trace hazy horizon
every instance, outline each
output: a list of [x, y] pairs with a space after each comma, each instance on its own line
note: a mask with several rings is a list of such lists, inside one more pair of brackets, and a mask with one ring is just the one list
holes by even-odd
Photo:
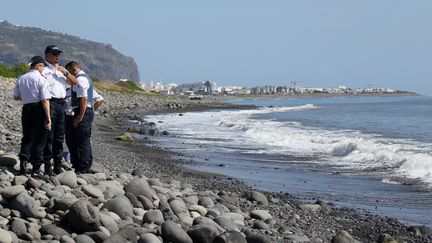
[[400, 0], [366, 1], [361, 2], [304, 0], [288, 1], [232, 1], [222, 0], [217, 2], [185, 1], [148, 2], [132, 1], [127, 3], [100, 1], [85, 2], [78, 0], [72, 5], [57, 5], [43, 1], [30, 5], [24, 5], [18, 2], [4, 2], [0, 11], [0, 18], [16, 25], [34, 27], [71, 34], [93, 41], [112, 44], [114, 48], [126, 55], [134, 58], [138, 66], [142, 82], [157, 81], [184, 83], [197, 81], [212, 80], [221, 85], [233, 85], [250, 87], [264, 85], [290, 85], [291, 80], [300, 80], [299, 86], [320, 87], [335, 87], [342, 85], [353, 88], [365, 87], [371, 84], [378, 87], [410, 91], [428, 95], [432, 94], [430, 59], [431, 55], [432, 31], [430, 27], [432, 3], [426, 0], [409, 2]]

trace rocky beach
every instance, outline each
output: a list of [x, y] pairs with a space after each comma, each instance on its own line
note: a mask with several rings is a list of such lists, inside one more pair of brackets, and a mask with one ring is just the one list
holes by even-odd
[[[94, 163], [91, 174], [75, 174], [66, 160], [63, 165], [64, 172], [56, 176], [36, 178], [18, 175], [18, 153], [21, 135], [20, 114], [21, 104], [11, 99], [15, 79], [0, 78], [0, 137], [0, 242], [131, 242], [154, 243], [169, 242], [178, 243], [245, 242], [250, 243], [273, 242], [333, 242], [340, 243], [363, 242], [432, 242], [432, 229], [425, 226], [407, 226], [394, 219], [375, 216], [365, 211], [335, 208], [317, 198], [314, 202], [306, 202], [287, 193], [270, 193], [255, 190], [234, 179], [215, 174], [203, 173], [184, 168], [184, 163], [193, 163], [155, 145], [144, 137], [165, 133], [154, 129], [153, 124], [146, 123], [145, 114], [164, 112], [187, 112], [193, 110], [224, 108], [240, 108], [210, 99], [194, 100], [177, 97], [149, 96], [111, 92], [107, 90], [99, 90], [106, 101], [94, 119], [92, 140]], [[134, 133], [138, 133], [145, 139], [134, 139]], [[137, 120], [139, 124], [131, 124], [128, 120]]]

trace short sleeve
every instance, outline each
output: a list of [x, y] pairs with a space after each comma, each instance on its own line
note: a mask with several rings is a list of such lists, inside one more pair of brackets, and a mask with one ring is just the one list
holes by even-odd
[[49, 90], [48, 82], [45, 78], [41, 77], [39, 81], [40, 83], [40, 100], [44, 100], [51, 99], [51, 96]]
[[19, 89], [19, 85], [18, 82], [19, 84], [19, 79], [17, 79], [13, 94], [14, 97], [16, 97], [20, 98], [21, 96]]
[[78, 77], [77, 80], [78, 81], [77, 88], [76, 93], [77, 91], [77, 97], [87, 97], [87, 91], [89, 88], [89, 82], [87, 78], [82, 76], [80, 77]]
[[100, 95], [100, 94], [95, 91], [95, 89], [93, 89], [93, 100], [97, 102], [97, 101], [101, 101], [105, 99]]

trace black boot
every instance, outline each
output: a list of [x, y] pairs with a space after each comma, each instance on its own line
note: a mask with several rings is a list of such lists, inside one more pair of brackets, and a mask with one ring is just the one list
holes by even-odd
[[28, 162], [27, 160], [20, 160], [20, 167], [19, 174], [21, 175], [25, 175], [26, 173], [26, 166]]
[[45, 161], [44, 164], [44, 174], [49, 176], [53, 175], [53, 170], [51, 164], [51, 162], [49, 161]]
[[37, 163], [39, 164], [34, 163], [33, 166], [31, 176], [34, 177], [41, 177], [44, 175], [42, 175], [40, 170], [41, 164]]
[[58, 174], [62, 173], [62, 168], [61, 170], [62, 166], [62, 161], [54, 161], [54, 174], [58, 175]]

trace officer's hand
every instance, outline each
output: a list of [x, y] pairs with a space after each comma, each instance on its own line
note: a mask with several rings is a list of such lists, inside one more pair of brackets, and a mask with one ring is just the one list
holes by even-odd
[[58, 65], [57, 70], [63, 73], [67, 72], [66, 71], [64, 67], [63, 66], [59, 66]]
[[73, 124], [74, 127], [78, 127], [80, 122], [82, 121], [82, 117], [79, 116], [75, 118]]
[[51, 129], [51, 121], [49, 120], [45, 125], [45, 130], [46, 128], [49, 132]]

